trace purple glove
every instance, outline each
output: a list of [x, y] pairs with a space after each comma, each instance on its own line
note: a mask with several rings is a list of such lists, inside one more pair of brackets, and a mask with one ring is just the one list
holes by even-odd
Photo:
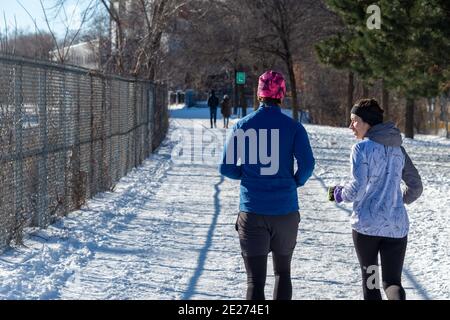
[[343, 187], [341, 186], [336, 186], [334, 190], [334, 199], [336, 203], [340, 203], [343, 202], [342, 193]]

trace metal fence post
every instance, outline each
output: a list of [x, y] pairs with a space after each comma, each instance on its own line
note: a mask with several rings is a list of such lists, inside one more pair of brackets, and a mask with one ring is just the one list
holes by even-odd
[[145, 97], [145, 93], [144, 89], [145, 83], [141, 83], [140, 88], [140, 98], [141, 96], [140, 105], [140, 133], [141, 159], [141, 163], [148, 157], [147, 153], [146, 142], [145, 144], [146, 138], [145, 133], [147, 132], [146, 125], [146, 112]]
[[62, 77], [62, 94], [60, 98], [61, 103], [60, 106], [60, 125], [59, 127], [62, 132], [63, 136], [63, 148], [62, 155], [60, 161], [61, 178], [62, 180], [59, 189], [61, 193], [60, 199], [57, 199], [59, 205], [62, 200], [62, 206], [63, 214], [68, 212], [68, 204], [67, 197], [68, 195], [67, 172], [66, 168], [67, 164], [67, 156], [69, 144], [68, 139], [68, 126], [69, 126], [67, 114], [70, 111], [67, 105], [68, 99], [66, 88], [66, 73], [63, 72]]
[[[131, 150], [130, 149], [130, 133], [129, 129], [130, 125], [129, 113], [127, 109], [126, 124], [126, 128], [128, 129], [126, 135], [126, 158], [125, 173], [126, 175], [129, 171], [130, 157]], [[130, 103], [129, 95], [130, 89], [130, 82], [127, 82], [127, 86], [126, 103], [129, 107]]]
[[14, 182], [15, 188], [14, 192], [15, 206], [15, 223], [13, 231], [13, 236], [18, 242], [21, 237], [21, 228], [23, 223], [22, 219], [23, 209], [23, 195], [24, 191], [23, 168], [23, 90], [22, 85], [23, 73], [22, 75], [23, 69], [22, 63], [17, 65], [14, 70], [14, 100], [15, 110], [14, 115], [15, 137], [15, 150], [14, 173]]
[[85, 174], [81, 172], [81, 161], [80, 157], [81, 143], [80, 139], [81, 131], [81, 95], [80, 80], [81, 76], [77, 74], [76, 81], [76, 105], [74, 119], [74, 145], [72, 149], [72, 180], [73, 189], [72, 194], [74, 198], [74, 208], [79, 209], [83, 203], [86, 196], [86, 183]]
[[103, 77], [100, 79], [102, 80], [101, 93], [102, 97], [101, 108], [100, 118], [101, 142], [101, 159], [99, 165], [99, 171], [100, 179], [101, 183], [100, 190], [103, 191], [107, 189], [107, 177], [105, 174], [105, 170], [104, 165], [106, 161], [106, 149], [105, 145], [106, 141], [105, 123], [106, 119], [106, 87], [105, 78]]
[[96, 192], [94, 187], [95, 165], [96, 160], [95, 159], [95, 132], [94, 127], [95, 123], [94, 104], [94, 86], [93, 75], [91, 74], [89, 75], [90, 79], [90, 153], [89, 176], [89, 197], [93, 196]]
[[117, 177], [116, 182], [122, 175], [122, 152], [123, 154], [122, 147], [122, 121], [123, 117], [119, 116], [122, 114], [121, 105], [121, 88], [122, 84], [120, 81], [118, 84], [118, 91], [119, 91], [117, 108], [118, 128], [118, 134], [117, 132], [118, 138], [118, 160]]
[[47, 224], [48, 200], [48, 183], [47, 179], [48, 175], [48, 144], [47, 111], [47, 70], [44, 69], [44, 72], [40, 72], [39, 81], [38, 94], [39, 130], [41, 149], [41, 154], [38, 161], [38, 191], [39, 193], [37, 201], [38, 201], [37, 212], [33, 223], [39, 227], [43, 227]]
[[149, 84], [147, 91], [148, 95], [147, 97], [148, 117], [147, 121], [148, 125], [148, 134], [147, 138], [149, 142], [149, 148], [148, 150], [149, 154], [152, 153], [153, 149], [153, 131], [154, 111], [154, 86], [150, 85]]
[[139, 165], [138, 152], [139, 145], [138, 144], [138, 119], [139, 113], [138, 115], [137, 96], [137, 90], [138, 82], [136, 81], [134, 82], [133, 91], [133, 104], [134, 108], [133, 117], [133, 135], [134, 155], [134, 167], [136, 167]]
[[109, 116], [109, 130], [108, 134], [109, 144], [109, 170], [108, 174], [110, 178], [110, 185], [108, 186], [109, 190], [113, 185], [113, 179], [114, 181], [113, 172], [113, 159], [112, 161], [113, 155], [113, 139], [112, 135], [113, 125], [113, 119], [112, 115], [113, 111], [112, 98], [112, 81], [110, 78], [109, 83], [109, 94], [108, 92], [109, 98], [109, 108], [108, 112]]

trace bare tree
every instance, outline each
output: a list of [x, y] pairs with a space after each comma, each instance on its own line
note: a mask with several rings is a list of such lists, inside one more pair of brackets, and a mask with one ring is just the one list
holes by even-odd
[[[179, 40], [180, 47], [168, 56], [164, 65], [166, 75], [171, 75], [171, 80], [178, 74], [180, 83], [185, 79], [189, 80], [189, 84], [202, 90], [210, 86], [208, 79], [213, 76], [217, 76], [224, 81], [217, 84], [223, 87], [215, 89], [228, 90], [233, 86], [234, 94], [232, 98], [234, 105], [244, 104], [250, 92], [256, 92], [257, 76], [264, 70], [275, 65], [277, 58], [268, 52], [251, 50], [249, 44], [251, 40], [258, 32], [257, 24], [255, 24], [254, 17], [236, 7], [234, 1], [211, 0], [213, 1], [191, 1], [184, 16], [186, 20], [184, 27], [176, 30], [170, 30], [172, 37], [175, 33]], [[237, 88], [234, 82], [235, 72], [239, 70], [247, 72], [247, 82], [245, 86], [247, 95], [243, 100], [243, 86]]]
[[[174, 73], [181, 73], [188, 77], [191, 82], [195, 82], [198, 87], [202, 87], [209, 86], [208, 78], [215, 75], [224, 75], [227, 80], [223, 85], [228, 87], [232, 85], [235, 70], [243, 64], [244, 46], [244, 38], [239, 30], [239, 24], [238, 17], [230, 14], [226, 9], [224, 10], [218, 1], [197, 1], [191, 3], [185, 15], [186, 21], [183, 27], [171, 31], [177, 33], [180, 47], [174, 51], [166, 65], [168, 70], [172, 69]], [[176, 64], [176, 70], [172, 68], [174, 61]]]
[[49, 53], [53, 48], [53, 40], [50, 34], [46, 33], [39, 34], [31, 33], [27, 33], [23, 31], [19, 31], [10, 38], [5, 37], [4, 42], [0, 46], [0, 52], [27, 57], [37, 58], [45, 60], [49, 60]]
[[138, 0], [134, 1], [116, 0], [100, 0], [101, 3], [108, 13], [112, 23], [111, 28], [113, 34], [111, 34], [112, 41], [115, 46], [112, 51], [112, 55], [115, 61], [114, 68], [118, 73], [136, 76], [150, 80], [154, 80], [160, 56], [165, 33], [173, 21], [179, 14], [192, 0]]
[[[247, 17], [252, 16], [252, 22], [257, 24], [258, 32], [254, 33], [249, 41], [250, 48], [255, 52], [264, 52], [272, 54], [280, 59], [285, 64], [289, 77], [292, 100], [293, 117], [298, 121], [299, 104], [297, 90], [297, 81], [295, 73], [295, 63], [294, 58], [299, 49], [310, 31], [302, 27], [307, 21], [313, 7], [313, 1], [307, 0], [264, 0], [242, 1], [234, 0], [236, 7], [240, 8], [245, 7]], [[237, 3], [241, 3], [240, 7]]]
[[14, 16], [14, 25], [11, 32], [7, 22], [6, 15], [4, 12], [4, 19], [5, 23], [3, 33], [0, 26], [0, 52], [7, 54], [43, 59], [47, 60], [49, 57], [49, 53], [53, 48], [53, 40], [50, 34], [45, 32], [40, 33], [36, 32], [35, 33], [23, 30], [18, 28], [16, 19]]
[[[48, 32], [53, 40], [54, 47], [56, 48], [56, 53], [57, 61], [61, 63], [65, 62], [69, 54], [70, 49], [76, 40], [85, 23], [91, 18], [96, 9], [95, 0], [89, 0], [88, 4], [82, 12], [80, 23], [76, 28], [73, 28], [72, 22], [73, 22], [75, 13], [79, 8], [79, 0], [76, 4], [71, 13], [68, 13], [65, 6], [66, 0], [56, 0], [55, 5], [49, 8], [44, 7], [42, 0], [39, 0], [44, 17], [47, 26]], [[64, 35], [60, 42], [57, 36], [54, 29], [51, 25], [51, 18], [48, 16], [53, 13], [54, 18], [60, 15], [63, 15], [63, 20], [65, 26]], [[19, 5], [22, 7], [34, 23], [36, 34], [42, 37], [44, 33], [37, 25], [36, 19], [22, 3], [18, 0]]]

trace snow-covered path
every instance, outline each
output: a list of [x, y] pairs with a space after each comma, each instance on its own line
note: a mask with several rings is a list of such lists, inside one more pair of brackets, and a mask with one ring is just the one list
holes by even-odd
[[[207, 109], [173, 110], [170, 131], [162, 146], [142, 166], [123, 178], [112, 193], [105, 193], [92, 199], [84, 209], [73, 213], [45, 230], [33, 231], [25, 242], [26, 246], [7, 251], [0, 256], [0, 298], [9, 299], [244, 299], [246, 277], [240, 253], [237, 235], [234, 229], [238, 206], [238, 182], [225, 179], [218, 174], [216, 164], [197, 162], [189, 164], [172, 161], [174, 149], [178, 146], [177, 133], [194, 132], [194, 126], [207, 134], [224, 133], [224, 129], [208, 130]], [[294, 299], [361, 299], [360, 276], [349, 225], [350, 205], [338, 206], [326, 200], [326, 185], [338, 183], [348, 175], [350, 145], [355, 142], [348, 129], [306, 125], [317, 162], [314, 176], [299, 193], [302, 220], [292, 266]], [[411, 230], [405, 264], [404, 283], [408, 299], [450, 299], [449, 211], [450, 205], [450, 142], [436, 137], [418, 136], [416, 141], [406, 141], [406, 148], [422, 174], [425, 186], [424, 195], [414, 204], [408, 207], [411, 223]], [[269, 262], [266, 296], [270, 299], [273, 286], [272, 267]], [[198, 150], [194, 150], [194, 159], [199, 157]]]

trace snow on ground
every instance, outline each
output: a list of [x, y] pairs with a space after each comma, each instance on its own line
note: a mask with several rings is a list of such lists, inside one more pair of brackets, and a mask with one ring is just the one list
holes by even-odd
[[[238, 210], [238, 182], [223, 178], [217, 173], [216, 163], [197, 161], [222, 140], [225, 132], [219, 112], [218, 129], [209, 129], [208, 109], [204, 108], [183, 108], [179, 106], [171, 108], [171, 127], [167, 138], [156, 152], [146, 160], [142, 167], [134, 170], [117, 184], [114, 191], [98, 195], [82, 209], [73, 213], [44, 230], [30, 230], [23, 246], [13, 248], [0, 255], [0, 298], [5, 299], [241, 299], [245, 297], [246, 275], [240, 254], [238, 238], [234, 226]], [[304, 188], [299, 189], [299, 195], [302, 219], [292, 265], [293, 299], [361, 299], [360, 276], [356, 255], [353, 248], [349, 220], [351, 205], [336, 205], [326, 200], [326, 186], [344, 181], [348, 177], [350, 147], [355, 141], [349, 129], [306, 125], [317, 162], [314, 175]], [[450, 144], [448, 140], [432, 136], [417, 135], [415, 140], [406, 139], [405, 146], [422, 176], [425, 188], [424, 193], [418, 201], [407, 208], [410, 215], [411, 227], [403, 277], [408, 299], [450, 299], [449, 209], [450, 205]], [[179, 134], [193, 134], [201, 131], [209, 142], [205, 151], [194, 147], [191, 162], [175, 161], [174, 155], [180, 148]], [[270, 299], [273, 288], [272, 267], [269, 261], [266, 297]]]

